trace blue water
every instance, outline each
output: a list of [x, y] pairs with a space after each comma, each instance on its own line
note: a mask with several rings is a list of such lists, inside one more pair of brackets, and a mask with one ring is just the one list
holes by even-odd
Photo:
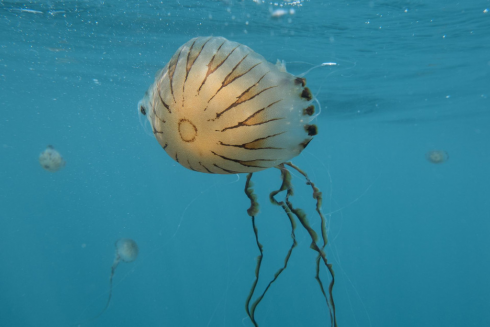
[[[252, 284], [258, 254], [244, 191], [245, 175], [210, 175], [188, 171], [169, 157], [151, 134], [149, 126], [138, 119], [137, 104], [155, 76], [181, 44], [196, 36], [218, 35], [247, 45], [270, 61], [285, 60], [290, 73], [299, 74], [321, 63], [337, 63], [312, 70], [306, 76], [309, 86], [323, 107], [317, 122], [319, 133], [294, 163], [303, 168], [323, 192], [323, 211], [328, 220], [329, 245], [326, 253], [336, 273], [334, 292], [339, 327], [490, 326], [490, 1], [280, 1], [276, 4], [295, 11], [276, 18], [270, 13], [281, 7], [250, 0], [206, 1], [166, 0], [158, 2], [50, 1], [0, 1], [0, 326], [192, 326], [252, 326], [243, 306]], [[306, 232], [299, 225], [296, 231], [298, 244], [285, 270], [256, 310], [259, 326], [330, 326], [327, 306], [314, 277], [316, 256]], [[264, 254], [259, 291], [282, 265], [291, 242], [287, 216], [268, 201], [268, 193], [280, 186], [279, 171], [272, 169], [253, 175], [262, 210], [256, 219]], [[135, 262], [120, 264], [115, 271], [112, 299], [107, 311], [94, 321], [86, 322], [103, 309], [108, 297], [110, 270], [115, 254], [114, 243], [121, 237], [133, 238], [141, 249]], [[320, 228], [310, 191], [299, 174], [294, 174], [294, 205], [304, 208], [314, 229]], [[66, 159], [66, 168], [53, 174], [42, 169], [37, 158], [49, 143]], [[426, 160], [427, 151], [445, 150], [450, 158], [440, 165]], [[330, 277], [323, 268], [321, 277], [327, 285]]]

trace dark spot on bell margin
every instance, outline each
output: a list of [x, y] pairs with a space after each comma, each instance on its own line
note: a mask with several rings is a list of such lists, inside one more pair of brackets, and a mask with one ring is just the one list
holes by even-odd
[[305, 125], [305, 129], [309, 136], [312, 136], [317, 135], [318, 131], [318, 129], [316, 125]]
[[140, 106], [140, 110], [141, 114], [146, 115], [146, 108], [144, 106]]
[[305, 87], [302, 92], [301, 95], [301, 97], [307, 100], [307, 101], [311, 101], [312, 99], [312, 95], [310, 90], [308, 89], [310, 88]]
[[306, 84], [306, 79], [304, 78], [297, 77], [294, 81], [296, 85], [300, 85], [300, 84], [304, 87]]
[[315, 111], [315, 107], [312, 105], [308, 106], [307, 108], [303, 109], [303, 115], [313, 116], [311, 115], [313, 115]]

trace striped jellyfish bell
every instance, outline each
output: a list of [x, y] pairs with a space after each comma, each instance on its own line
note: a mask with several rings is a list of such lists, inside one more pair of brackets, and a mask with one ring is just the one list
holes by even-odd
[[177, 50], [163, 70], [157, 74], [155, 81], [138, 105], [140, 112], [147, 116], [155, 136], [160, 144], [171, 157], [183, 166], [192, 170], [206, 173], [229, 174], [255, 172], [276, 166], [298, 155], [308, 144], [317, 132], [317, 127], [310, 123], [314, 116], [315, 109], [312, 104], [313, 98], [304, 78], [296, 77], [286, 72], [284, 68], [266, 61], [264, 57], [244, 45], [219, 37], [197, 37], [187, 42]]

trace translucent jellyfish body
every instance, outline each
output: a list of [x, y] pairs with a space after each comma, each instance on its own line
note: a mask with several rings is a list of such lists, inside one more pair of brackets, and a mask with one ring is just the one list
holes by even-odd
[[448, 153], [442, 150], [431, 150], [433, 151], [429, 151], [426, 155], [426, 159], [430, 162], [436, 164], [440, 164], [448, 160], [450, 158], [449, 157]]
[[42, 168], [48, 171], [53, 172], [59, 171], [61, 169], [67, 164], [59, 152], [55, 150], [53, 146], [49, 145], [48, 145], [46, 149], [40, 154], [39, 158], [39, 162]]
[[115, 261], [117, 261], [121, 260], [125, 262], [131, 262], [135, 260], [139, 252], [138, 246], [137, 246], [136, 242], [131, 239], [126, 238], [122, 238], [117, 241], [115, 245], [116, 247], [116, 257]]

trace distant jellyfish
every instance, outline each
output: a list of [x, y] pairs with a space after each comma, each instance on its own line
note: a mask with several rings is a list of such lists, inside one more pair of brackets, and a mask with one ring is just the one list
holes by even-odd
[[433, 151], [429, 151], [426, 155], [426, 159], [430, 162], [436, 164], [440, 164], [448, 160], [450, 158], [449, 157], [448, 153], [442, 150], [431, 150]]
[[66, 163], [65, 161], [59, 152], [55, 150], [53, 146], [49, 145], [48, 145], [46, 149], [40, 154], [39, 158], [39, 162], [43, 169], [48, 170], [46, 171], [54, 172], [58, 171], [64, 167]]
[[116, 255], [113, 263], [111, 269], [109, 294], [107, 302], [105, 306], [101, 312], [90, 320], [91, 321], [95, 320], [105, 312], [109, 305], [112, 295], [112, 291], [113, 285], [112, 287], [113, 278], [115, 271], [118, 265], [121, 261], [128, 262], [132, 262], [137, 258], [139, 251], [137, 243], [134, 240], [126, 238], [122, 238], [115, 242], [116, 251]]
[[138, 247], [135, 241], [131, 239], [125, 238], [121, 238], [115, 243], [116, 249], [116, 257], [113, 265], [117, 265], [119, 262], [121, 260], [125, 262], [131, 262], [135, 260], [137, 258], [139, 251]]

